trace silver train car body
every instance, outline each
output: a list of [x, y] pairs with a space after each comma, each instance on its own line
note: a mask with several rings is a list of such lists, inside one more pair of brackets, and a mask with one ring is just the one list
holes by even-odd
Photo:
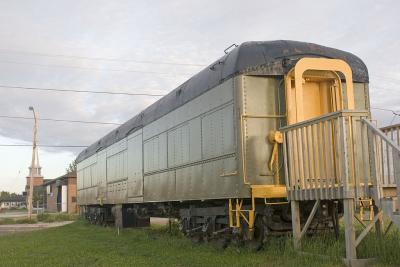
[[[250, 197], [249, 189], [244, 186], [241, 164], [240, 119], [240, 111], [255, 115], [280, 115], [276, 101], [280, 82], [274, 78], [240, 75], [226, 81], [142, 128], [138, 129], [114, 144], [78, 163], [78, 205], [98, 204], [101, 200], [104, 204], [177, 201], [188, 200], [203, 200], [225, 198]], [[245, 120], [245, 132], [247, 156], [247, 176], [253, 184], [273, 184], [273, 175], [266, 163], [271, 156], [272, 144], [265, 142], [266, 133], [273, 129], [278, 129], [279, 118], [256, 118]]]

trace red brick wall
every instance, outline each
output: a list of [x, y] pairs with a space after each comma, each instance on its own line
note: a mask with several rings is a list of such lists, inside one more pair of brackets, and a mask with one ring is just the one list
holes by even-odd
[[[43, 184], [43, 179], [45, 179], [41, 176], [39, 177], [33, 177], [33, 186], [39, 186]], [[26, 187], [29, 188], [30, 182], [30, 177], [26, 177]]]
[[[77, 193], [77, 182], [75, 174], [74, 176], [68, 177], [63, 177], [63, 179], [67, 179], [67, 212], [70, 214], [74, 214], [78, 212], [77, 207], [76, 199]], [[51, 188], [51, 194], [47, 195], [47, 211], [50, 212], [58, 212], [57, 205], [57, 198], [58, 190], [62, 190], [62, 186], [56, 187], [57, 181], [55, 181], [50, 184]], [[62, 184], [65, 184], [65, 180], [63, 180]], [[57, 183], [60, 184], [60, 182]], [[46, 193], [47, 194], [47, 190]]]
[[76, 201], [77, 191], [77, 181], [76, 177], [71, 177], [69, 178], [68, 179], [68, 212], [69, 214], [73, 214], [77, 213], [77, 205]]
[[[47, 212], [58, 212], [57, 207], [57, 200], [58, 188], [56, 187], [56, 183], [52, 183], [48, 186], [51, 186], [51, 194], [48, 194], [47, 197]], [[47, 185], [46, 187], [46, 195], [47, 193]]]

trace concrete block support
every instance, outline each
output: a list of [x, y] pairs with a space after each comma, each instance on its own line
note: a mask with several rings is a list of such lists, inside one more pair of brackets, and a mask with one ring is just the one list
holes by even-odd
[[118, 204], [113, 207], [113, 212], [115, 220], [115, 227], [118, 228], [122, 229], [124, 227], [123, 222], [123, 206], [122, 204]]
[[113, 207], [113, 213], [115, 221], [115, 226], [116, 228], [139, 227], [149, 227], [150, 225], [150, 217], [142, 217], [138, 216], [134, 210], [134, 209], [128, 207], [121, 204], [118, 204]]

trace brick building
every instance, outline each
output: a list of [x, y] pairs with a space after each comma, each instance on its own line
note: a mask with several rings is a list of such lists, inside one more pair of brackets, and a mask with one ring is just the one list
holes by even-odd
[[26, 198], [26, 203], [28, 203], [29, 192], [30, 186], [30, 177], [32, 173], [33, 175], [33, 206], [34, 208], [43, 207], [45, 195], [43, 191], [43, 184], [49, 179], [44, 179], [44, 178], [41, 174], [41, 168], [38, 164], [33, 170], [33, 174], [31, 169], [33, 168], [29, 167], [29, 174], [26, 178], [26, 181], [25, 190], [23, 194]]
[[77, 196], [76, 177], [76, 171], [70, 172], [64, 175], [54, 179], [48, 181], [43, 184], [46, 194], [46, 212], [65, 212], [70, 214], [77, 213], [76, 194]]

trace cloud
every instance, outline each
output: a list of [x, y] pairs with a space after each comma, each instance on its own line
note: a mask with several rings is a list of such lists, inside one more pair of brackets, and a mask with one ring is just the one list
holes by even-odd
[[[390, 108], [400, 110], [400, 93], [394, 89], [400, 78], [400, 64], [397, 56], [400, 49], [400, 18], [397, 13], [400, 6], [399, 1], [336, 1], [332, 3], [305, 1], [272, 2], [268, 1], [249, 1], [245, 4], [241, 1], [154, 1], [150, 2], [124, 1], [81, 1], [77, 2], [40, 0], [34, 1], [0, 1], [1, 14], [0, 23], [0, 84], [54, 88], [94, 90], [168, 93], [201, 68], [155, 64], [141, 64], [130, 62], [106, 61], [37, 56], [6, 51], [11, 50], [90, 57], [132, 59], [162, 62], [177, 62], [208, 64], [222, 55], [225, 48], [232, 44], [252, 40], [290, 39], [313, 42], [353, 52], [364, 60], [369, 68], [371, 76], [371, 102], [373, 106]], [[31, 116], [28, 106], [33, 105], [41, 117], [79, 120], [124, 122], [149, 105], [158, 98], [62, 93], [48, 93], [0, 88], [0, 115]], [[40, 122], [39, 136], [41, 144], [58, 144], [89, 145], [111, 130], [114, 126], [45, 122]], [[0, 119], [0, 136], [11, 137], [19, 142], [30, 142], [32, 137], [32, 121]], [[172, 73], [167, 75], [52, 67], [5, 63], [5, 61], [23, 62], [47, 65], [62, 65], [89, 68], [138, 70]], [[66, 152], [71, 159], [78, 153], [77, 149], [48, 149], [46, 153], [56, 156]], [[49, 170], [49, 175], [54, 176], [64, 171], [61, 165], [53, 166], [44, 163], [44, 170]], [[390, 122], [392, 114], [386, 112], [373, 112], [381, 121]], [[7, 173], [11, 175], [15, 171], [5, 166], [0, 166]]]

